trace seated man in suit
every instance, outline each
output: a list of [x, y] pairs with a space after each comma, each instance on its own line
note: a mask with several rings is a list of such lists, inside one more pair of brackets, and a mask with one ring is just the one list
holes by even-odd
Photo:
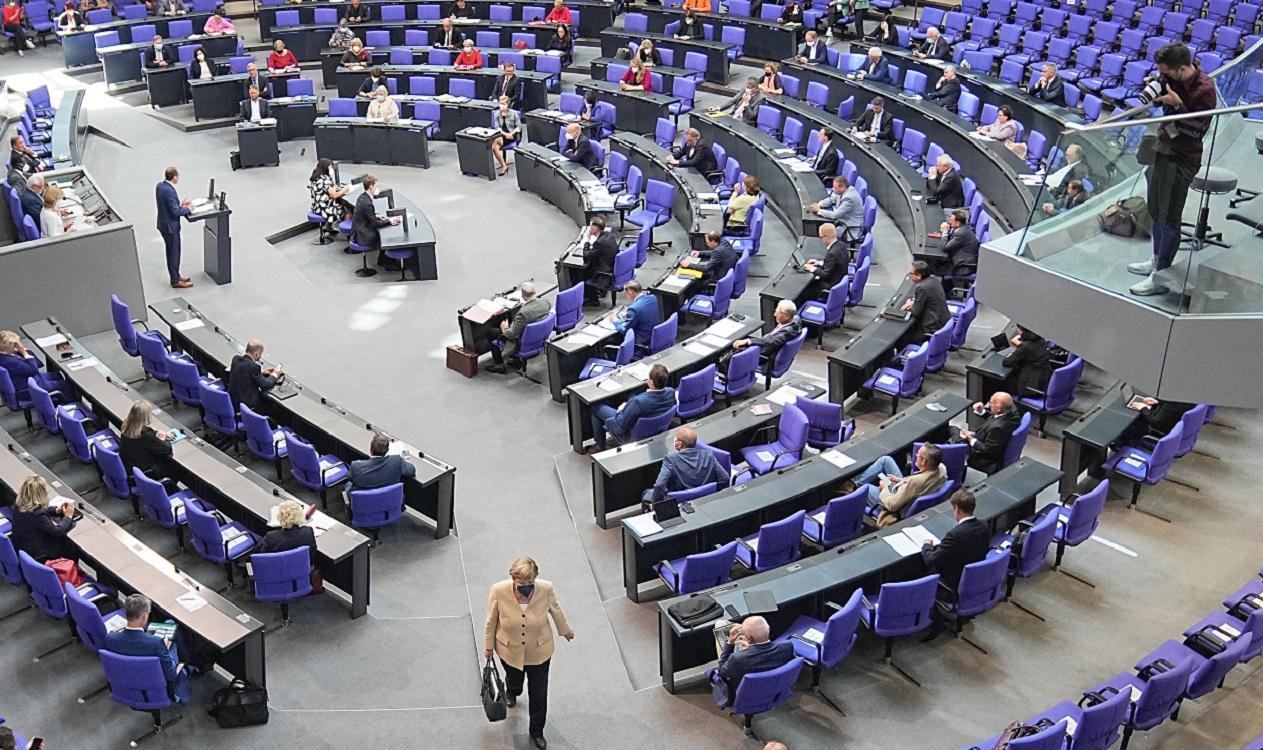
[[915, 474], [906, 477], [893, 457], [887, 455], [877, 460], [855, 479], [856, 486], [867, 485], [869, 506], [880, 506], [880, 512], [877, 522], [879, 528], [892, 524], [900, 519], [905, 508], [917, 498], [938, 490], [948, 479], [946, 469], [942, 463], [942, 449], [931, 443], [923, 443], [914, 459]]
[[752, 126], [757, 124], [758, 108], [762, 104], [763, 96], [761, 91], [758, 87], [759, 78], [750, 77], [744, 87], [732, 98], [719, 107], [712, 107], [709, 112], [729, 112], [735, 119], [739, 119]]
[[801, 64], [824, 64], [828, 62], [827, 53], [827, 45], [825, 40], [819, 38], [816, 30], [808, 30], [805, 35], [803, 45], [798, 49], [797, 62]]
[[536, 322], [546, 317], [551, 309], [551, 302], [537, 296], [537, 291], [533, 282], [523, 281], [518, 288], [523, 303], [510, 320], [503, 320], [500, 325], [504, 346], [497, 346], [494, 341], [491, 348], [493, 363], [486, 369], [491, 373], [503, 374], [507, 372], [506, 359], [510, 364], [517, 365], [517, 355], [521, 338], [528, 324]]
[[914, 50], [914, 57], [921, 59], [950, 60], [952, 55], [950, 46], [942, 36], [937, 26], [931, 26], [927, 29], [925, 41]]
[[451, 18], [449, 17], [441, 20], [441, 28], [436, 31], [433, 42], [433, 46], [448, 49], [455, 49], [463, 47], [464, 36], [460, 31], [454, 28]]
[[578, 163], [590, 170], [598, 169], [601, 165], [599, 158], [588, 136], [584, 134], [581, 126], [575, 122], [566, 126], [566, 140], [561, 153], [570, 161]]
[[507, 61], [503, 66], [503, 73], [497, 80], [491, 97], [492, 101], [498, 101], [501, 96], [508, 96], [511, 109], [521, 111], [521, 103], [524, 96], [525, 81], [516, 76], [516, 64]]
[[837, 147], [833, 142], [833, 132], [827, 128], [822, 128], [817, 132], [820, 143], [818, 151], [810, 162], [816, 175], [827, 185], [832, 183], [832, 179], [839, 173], [839, 155]]
[[44, 176], [38, 172], [26, 178], [26, 189], [19, 192], [19, 200], [23, 214], [31, 218], [37, 228], [41, 226], [41, 213], [43, 209], [43, 194], [46, 188], [46, 181]]
[[973, 517], [977, 502], [974, 496], [968, 489], [959, 489], [948, 499], [957, 523], [936, 545], [926, 540], [921, 553], [922, 559], [929, 568], [940, 575], [940, 581], [954, 593], [957, 589], [964, 568], [985, 558], [990, 548], [990, 532], [986, 524]]
[[365, 175], [360, 182], [364, 190], [358, 197], [353, 209], [351, 240], [358, 245], [378, 250], [377, 266], [399, 271], [399, 261], [387, 258], [381, 246], [379, 229], [400, 222], [399, 217], [389, 218], [376, 212], [374, 200], [379, 191], [378, 178], [372, 175]]
[[783, 299], [778, 302], [774, 313], [775, 327], [767, 335], [757, 335], [734, 341], [732, 345], [733, 350], [720, 358], [721, 369], [727, 371], [727, 360], [730, 360], [733, 352], [752, 345], [761, 347], [760, 361], [764, 367], [770, 366], [780, 349], [799, 335], [802, 331], [802, 323], [796, 316], [796, 304], [791, 300]]
[[1181, 420], [1184, 414], [1197, 404], [1160, 400], [1150, 397], [1143, 398], [1144, 406], [1139, 410], [1143, 420], [1137, 422], [1120, 438], [1119, 443], [1124, 444], [1148, 435], [1158, 438], [1165, 437]]
[[161, 35], [154, 35], [151, 41], [151, 45], [144, 50], [144, 67], [149, 68], [165, 68], [177, 61], [178, 55], [175, 48], [165, 46]]
[[258, 122], [263, 119], [270, 117], [268, 101], [260, 96], [258, 87], [250, 86], [248, 98], [242, 101], [240, 105], [240, 121], [245, 122]]
[[963, 208], [965, 204], [962, 179], [953, 164], [952, 158], [946, 154], [939, 154], [935, 164], [929, 167], [926, 179], [927, 188], [931, 196], [945, 212], [952, 209]]
[[262, 98], [267, 99], [269, 90], [267, 82], [268, 76], [260, 73], [256, 63], [252, 62], [247, 64], [246, 73], [247, 77], [244, 81], [246, 88], [253, 87], [258, 89]]
[[239, 409], [241, 404], [249, 406], [252, 410], [259, 411], [262, 393], [275, 387], [284, 377], [284, 372], [274, 367], [263, 368], [259, 365], [264, 349], [262, 342], [252, 338], [246, 345], [245, 352], [234, 356], [230, 365], [227, 387], [235, 409]]
[[713, 700], [720, 709], [730, 706], [735, 697], [738, 686], [746, 674], [769, 671], [783, 666], [791, 661], [795, 655], [791, 641], [769, 641], [770, 629], [766, 619], [760, 616], [752, 616], [733, 626], [729, 632], [727, 644], [723, 648], [716, 671], [717, 680], [713, 686]]
[[925, 99], [935, 103], [949, 110], [955, 110], [961, 93], [961, 85], [954, 65], [948, 65], [944, 67], [942, 75], [936, 83], [934, 88], [925, 94]]
[[845, 176], [839, 175], [833, 178], [831, 192], [822, 200], [809, 206], [807, 210], [832, 222], [840, 231], [843, 239], [854, 240], [862, 235], [864, 223], [864, 206], [858, 191], [851, 189], [849, 181]]
[[965, 273], [971, 267], [976, 270], [980, 243], [973, 229], [968, 222], [969, 213], [963, 209], [953, 209], [948, 220], [939, 227], [942, 234], [941, 248], [947, 257], [944, 265], [947, 275], [954, 276]]
[[370, 100], [374, 98], [378, 89], [385, 86], [389, 92], [389, 86], [387, 77], [380, 66], [373, 66], [369, 71], [369, 75], [362, 81], [357, 93], [357, 98], [366, 99]]
[[1091, 179], [1091, 171], [1088, 163], [1084, 160], [1082, 147], [1078, 144], [1071, 144], [1065, 150], [1066, 163], [1058, 169], [1050, 174], [1048, 178], [1049, 189], [1054, 198], [1062, 198], [1067, 191], [1069, 183], [1075, 180], [1083, 181]]
[[683, 426], [675, 430], [674, 443], [675, 451], [664, 458], [658, 475], [652, 487], [644, 492], [642, 500], [646, 506], [665, 499], [668, 493], [700, 487], [714, 482], [719, 490], [730, 485], [730, 474], [721, 466], [714, 452], [704, 447], [697, 447], [697, 434], [693, 428]]
[[869, 106], [864, 112], [851, 130], [852, 134], [861, 135], [867, 138], [872, 138], [889, 144], [893, 143], [893, 117], [884, 113], [884, 99], [878, 95], [872, 99]]
[[704, 237], [705, 250], [692, 252], [680, 261], [680, 266], [684, 268], [694, 268], [702, 271], [704, 280], [713, 283], [722, 278], [729, 270], [733, 269], [739, 259], [739, 255], [728, 241], [724, 240], [720, 232], [710, 230]]
[[606, 232], [604, 219], [595, 215], [590, 222], [588, 234], [582, 239], [582, 254], [587, 271], [587, 277], [585, 281], [585, 304], [599, 304], [604, 295], [612, 289], [614, 259], [618, 252], [618, 241], [612, 232]]
[[1055, 201], [1042, 204], [1041, 209], [1045, 216], [1053, 216], [1075, 208], [1085, 202], [1088, 196], [1082, 180], [1074, 179], [1067, 183], [1061, 195]]
[[399, 483], [406, 479], [415, 478], [416, 468], [400, 455], [388, 455], [391, 441], [388, 436], [378, 433], [370, 440], [370, 458], [350, 461], [349, 472], [350, 489], [356, 490], [375, 489]]
[[867, 58], [862, 66], [855, 74], [856, 78], [860, 80], [869, 80], [886, 83], [893, 83], [890, 79], [889, 64], [884, 58], [880, 47], [874, 46], [869, 48]]
[[668, 372], [665, 366], [656, 363], [651, 369], [647, 381], [648, 390], [633, 396], [616, 409], [608, 404], [597, 404], [592, 410], [591, 416], [595, 446], [588, 449], [589, 454], [604, 450], [607, 446], [606, 432], [623, 442], [629, 438], [638, 419], [656, 417], [676, 406], [675, 388], [668, 386]]
[[911, 312], [912, 326], [902, 339], [901, 344], [923, 342], [947, 323], [951, 318], [941, 280], [931, 274], [928, 264], [923, 261], [914, 261], [909, 272], [909, 277], [915, 284], [913, 296], [905, 301], [901, 307], [902, 310]]
[[660, 321], [660, 312], [657, 298], [653, 295], [645, 292], [641, 284], [634, 279], [624, 283], [623, 290], [629, 303], [617, 313], [614, 320], [615, 331], [622, 334], [629, 330], [633, 331], [636, 350], [648, 351], [653, 329]]
[[1006, 381], [1006, 388], [1022, 397], [1027, 389], [1046, 390], [1052, 372], [1053, 366], [1047, 340], [1035, 332], [1026, 329], [1019, 325], [1016, 334], [1008, 341], [1014, 349], [1003, 358], [1003, 364], [1011, 370]]
[[169, 698], [182, 705], [188, 703], [192, 696], [188, 673], [180, 661], [179, 650], [174, 640], [165, 639], [147, 632], [151, 609], [151, 604], [148, 598], [140, 594], [132, 594], [127, 597], [124, 604], [124, 611], [127, 622], [123, 630], [107, 634], [105, 649], [111, 652], [126, 656], [155, 657], [159, 659], [167, 684]]
[[841, 281], [848, 274], [850, 259], [850, 250], [848, 245], [838, 237], [836, 227], [830, 223], [824, 223], [818, 229], [818, 236], [826, 251], [823, 259], [810, 258], [804, 265], [804, 270], [812, 273], [815, 278], [813, 284], [814, 288], [808, 295], [813, 298], [818, 298]]
[[972, 406], [973, 413], [979, 416], [986, 415], [986, 419], [975, 432], [961, 427], [958, 438], [952, 442], [966, 442], [970, 447], [968, 465], [989, 475], [999, 470], [1003, 455], [1010, 439], [1020, 423], [1020, 415], [1013, 402], [1012, 396], [1005, 391], [999, 391], [991, 396], [988, 404], [976, 403]]
[[704, 175], [717, 171], [717, 163], [711, 147], [702, 140], [700, 132], [694, 128], [689, 128], [685, 132], [682, 142], [671, 154], [667, 159], [668, 164], [679, 167], [691, 167]]
[[1030, 85], [1028, 92], [1031, 96], [1051, 104], [1066, 106], [1064, 81], [1057, 74], [1057, 65], [1052, 62], [1045, 62], [1041, 70], [1041, 76]]

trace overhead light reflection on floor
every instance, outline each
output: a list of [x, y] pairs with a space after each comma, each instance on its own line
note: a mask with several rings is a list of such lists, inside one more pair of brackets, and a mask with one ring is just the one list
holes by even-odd
[[371, 331], [383, 327], [391, 318], [391, 314], [403, 304], [403, 299], [408, 295], [408, 286], [400, 284], [385, 286], [372, 297], [352, 313], [349, 326], [352, 331]]

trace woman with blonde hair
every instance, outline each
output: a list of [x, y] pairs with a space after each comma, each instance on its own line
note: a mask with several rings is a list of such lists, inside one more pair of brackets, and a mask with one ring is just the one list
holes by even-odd
[[23, 345], [20, 338], [15, 332], [8, 330], [0, 330], [0, 367], [7, 371], [19, 402], [26, 402], [29, 398], [28, 378], [34, 377], [45, 390], [52, 392], [60, 390], [65, 385], [58, 379], [40, 370], [44, 364]]
[[42, 237], [51, 237], [61, 235], [68, 231], [73, 231], [73, 225], [67, 224], [57, 207], [64, 195], [61, 189], [55, 185], [48, 185], [42, 195], [43, 207], [40, 216], [40, 224]]
[[548, 671], [554, 648], [553, 630], [548, 619], [550, 615], [559, 635], [569, 641], [575, 637], [561, 608], [552, 583], [538, 577], [539, 567], [532, 558], [523, 556], [516, 560], [509, 569], [509, 579], [493, 584], [489, 593], [484, 638], [484, 657], [489, 661], [494, 653], [498, 655], [505, 669], [508, 706], [513, 707], [529, 677], [529, 734], [536, 748], [543, 750], [548, 746], [543, 734], [547, 710]]
[[50, 501], [53, 497], [48, 483], [39, 475], [32, 475], [23, 480], [19, 490], [12, 522], [11, 539], [15, 548], [26, 553], [38, 562], [59, 558], [77, 558], [76, 550], [67, 537], [75, 525], [74, 517], [75, 507], [72, 501], [65, 499], [55, 507], [50, 507]]
[[150, 425], [151, 405], [146, 401], [135, 401], [123, 421], [119, 441], [119, 455], [126, 467], [138, 469], [148, 477], [160, 481], [170, 476], [170, 463], [173, 452], [171, 441], [174, 435], [165, 431], [157, 431]]
[[314, 557], [316, 542], [313, 528], [307, 525], [303, 505], [295, 500], [283, 500], [277, 508], [277, 521], [281, 527], [267, 531], [254, 553], [273, 553], [289, 551], [305, 546], [309, 547]]
[[374, 92], [374, 97], [367, 107], [367, 119], [376, 120], [388, 123], [396, 122], [399, 118], [399, 109], [397, 104], [390, 96], [386, 86], [380, 85]]

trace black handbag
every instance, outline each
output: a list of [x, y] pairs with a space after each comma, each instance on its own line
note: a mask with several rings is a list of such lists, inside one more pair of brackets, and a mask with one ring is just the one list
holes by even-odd
[[215, 719], [221, 728], [233, 728], [266, 724], [269, 720], [268, 695], [265, 688], [253, 686], [243, 680], [236, 679], [226, 687], [215, 692], [207, 713]]
[[674, 618], [683, 627], [693, 627], [713, 620], [723, 615], [723, 610], [711, 595], [700, 595], [674, 604], [668, 607], [668, 614]]
[[493, 658], [488, 658], [483, 671], [481, 694], [485, 714], [490, 722], [496, 722], [504, 720], [507, 716], [507, 693], [499, 671]]

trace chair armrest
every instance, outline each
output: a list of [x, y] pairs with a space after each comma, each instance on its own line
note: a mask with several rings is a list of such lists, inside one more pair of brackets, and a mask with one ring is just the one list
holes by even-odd
[[750, 475], [752, 479], [755, 476], [752, 469], [747, 468], [747, 469], [743, 471], [738, 473], [731, 478], [730, 485], [731, 486], [736, 484], [738, 479], [745, 475]]
[[660, 565], [664, 566], [674, 576], [678, 579], [679, 578], [679, 574], [678, 570], [674, 568], [670, 561], [665, 559], [660, 561]]
[[1018, 521], [1016, 525], [1018, 529], [1023, 529], [1028, 530], [1034, 527], [1034, 522], [1028, 519], [1023, 519]]
[[1046, 397], [1047, 395], [1046, 391], [1032, 387], [1024, 387], [1019, 395], [1019, 398], [1030, 396]]
[[843, 607], [835, 602], [829, 601], [826, 601], [823, 605], [836, 611], [841, 611]]
[[795, 634], [790, 636], [791, 640], [797, 641], [812, 647], [816, 653], [816, 661], [819, 662], [822, 654], [822, 644], [815, 643], [804, 638], [800, 635]]
[[1149, 433], [1141, 437], [1137, 442], [1137, 445], [1151, 450], [1156, 447], [1157, 443], [1162, 437], [1153, 433]]
[[339, 467], [335, 465], [321, 470], [322, 485], [326, 480], [328, 472], [333, 471]]
[[876, 606], [870, 602], [867, 598], [866, 594], [861, 594], [861, 603], [864, 608], [870, 611], [876, 612]]
[[[776, 454], [769, 469], [769, 471], [775, 470], [780, 457], [792, 454], [792, 451], [781, 451]], [[789, 466], [795, 465], [791, 463]]]
[[757, 556], [757, 549], [749, 544], [749, 542], [744, 539], [739, 537], [736, 541], [743, 547], [750, 551], [752, 554]]

